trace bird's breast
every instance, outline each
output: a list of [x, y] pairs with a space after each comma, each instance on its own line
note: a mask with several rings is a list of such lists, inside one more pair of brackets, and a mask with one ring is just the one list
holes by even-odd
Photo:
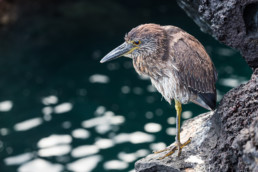
[[157, 80], [161, 77], [166, 77], [166, 75], [163, 71], [164, 69], [163, 67], [158, 65], [155, 61], [141, 57], [140, 55], [139, 57], [135, 57], [133, 60], [133, 65], [136, 71], [139, 75], [145, 75], [149, 76], [149, 77]]

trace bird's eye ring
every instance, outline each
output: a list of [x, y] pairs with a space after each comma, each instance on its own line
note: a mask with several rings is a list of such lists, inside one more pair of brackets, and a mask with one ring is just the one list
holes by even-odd
[[133, 41], [134, 46], [135, 45], [138, 45], [142, 42], [140, 41]]

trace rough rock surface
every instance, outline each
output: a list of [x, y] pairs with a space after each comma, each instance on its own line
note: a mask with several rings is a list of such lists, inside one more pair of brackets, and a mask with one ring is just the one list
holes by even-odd
[[182, 150], [180, 157], [177, 157], [177, 153], [174, 154], [161, 160], [158, 158], [164, 156], [166, 152], [164, 152], [157, 154], [152, 154], [136, 162], [135, 167], [136, 171], [141, 172], [152, 172], [161, 171], [176, 172], [184, 170], [187, 171], [195, 170], [198, 171], [204, 171], [207, 167], [206, 168], [207, 160], [208, 150], [215, 147], [217, 142], [217, 130], [213, 127], [218, 124], [211, 124], [211, 118], [214, 112], [210, 112], [198, 116], [185, 122], [182, 127], [181, 138], [182, 142], [186, 141], [190, 137], [192, 137], [191, 143]]
[[230, 90], [223, 98], [215, 114], [221, 119], [221, 132], [219, 136], [218, 145], [215, 149], [213, 149], [210, 155], [211, 162], [211, 169], [214, 169], [216, 171], [237, 171], [251, 171], [255, 168], [258, 168], [257, 157], [258, 157], [258, 153], [257, 149], [258, 139], [254, 131], [258, 130], [257, 120], [258, 114], [258, 69], [256, 69], [252, 76], [251, 80], [248, 83], [241, 85], [237, 88]]
[[218, 40], [227, 45], [239, 50], [247, 62], [250, 67], [254, 69], [258, 67], [258, 0], [228, 0], [224, 1], [218, 0], [200, 0], [196, 1], [184, 0], [177, 0], [178, 3], [196, 23], [203, 31], [208, 33], [212, 35]]
[[136, 162], [135, 167], [137, 172], [166, 171], [258, 171], [258, 165], [257, 161], [258, 157], [258, 106], [258, 69], [256, 69], [249, 82], [229, 91], [223, 98], [216, 111], [200, 115], [185, 122], [182, 128], [181, 137], [183, 141], [192, 136], [192, 141], [188, 146], [184, 148], [180, 157], [178, 158], [175, 154], [161, 160], [157, 159], [166, 153], [163, 152], [159, 154], [152, 154]]

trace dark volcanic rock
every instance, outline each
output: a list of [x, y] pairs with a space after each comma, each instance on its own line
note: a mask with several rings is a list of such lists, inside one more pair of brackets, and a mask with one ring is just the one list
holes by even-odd
[[162, 160], [157, 159], [165, 153], [156, 154], [152, 154], [136, 162], [135, 167], [136, 171], [141, 172], [164, 171], [245, 171], [258, 171], [258, 165], [257, 161], [258, 157], [258, 108], [258, 69], [256, 69], [252, 76], [251, 80], [247, 83], [241, 85], [237, 88], [231, 90], [224, 96], [216, 111], [200, 115], [185, 122], [182, 128], [181, 137], [183, 141], [192, 136], [192, 142], [184, 148], [180, 157], [175, 154]]
[[223, 98], [216, 112], [216, 113], [221, 120], [221, 131], [218, 142], [218, 146], [214, 149], [212, 151], [210, 155], [211, 163], [210, 167], [216, 171], [250, 171], [255, 168], [257, 168], [257, 162], [254, 162], [258, 155], [257, 148], [258, 141], [257, 136], [254, 132], [258, 130], [257, 120], [258, 114], [258, 69], [256, 69], [252, 76], [251, 80], [249, 82], [229, 91]]
[[193, 18], [196, 23], [201, 27], [202, 31], [210, 33], [213, 37], [229, 46], [230, 46], [239, 50], [247, 62], [249, 66], [253, 69], [258, 67], [258, 0], [228, 0], [224, 1], [218, 0], [200, 0], [196, 1], [184, 0], [178, 0], [178, 4], [186, 11], [189, 16]]

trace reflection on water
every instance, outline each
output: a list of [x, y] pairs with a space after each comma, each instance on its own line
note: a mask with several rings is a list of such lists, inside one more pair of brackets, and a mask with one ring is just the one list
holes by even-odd
[[19, 167], [18, 170], [20, 172], [36, 172], [34, 171], [41, 172], [47, 172], [45, 171], [54, 172], [59, 172], [63, 170], [64, 169], [62, 165], [60, 164], [54, 164], [47, 161], [43, 159], [37, 158], [24, 164]]
[[86, 171], [84, 172], [91, 171], [92, 171], [102, 159], [100, 155], [93, 155], [95, 156], [91, 156], [84, 158], [79, 159], [73, 162], [68, 164], [67, 166], [67, 170], [68, 169], [72, 171], [79, 172]]
[[[133, 171], [135, 161], [149, 154], [154, 150], [164, 149], [168, 145], [172, 143], [176, 134], [176, 122], [174, 105], [170, 106], [161, 96], [151, 84], [148, 77], [139, 77], [134, 70], [130, 59], [119, 59], [106, 64], [99, 64], [100, 57], [120, 43], [124, 33], [136, 24], [128, 24], [111, 33], [105, 30], [98, 31], [88, 30], [89, 24], [85, 25], [86, 19], [75, 22], [62, 16], [62, 13], [54, 17], [45, 17], [31, 25], [31, 20], [27, 21], [30, 29], [24, 26], [12, 32], [6, 40], [1, 39], [0, 44], [5, 46], [0, 46], [2, 79], [0, 85], [2, 92], [0, 103], [0, 156], [3, 161], [0, 165], [1, 171], [39, 172], [44, 171], [54, 172], [69, 171], [81, 172], [96, 171]], [[198, 27], [189, 20], [183, 11], [179, 11], [176, 3], [169, 12], [176, 12], [177, 18], [167, 14], [160, 18], [168, 16], [167, 21], [162, 24], [174, 24], [182, 27], [188, 31], [194, 31], [193, 34], [204, 43], [206, 49], [213, 59], [219, 75], [217, 84], [218, 102], [229, 89], [248, 81], [250, 74], [250, 70], [237, 52], [221, 45], [208, 36], [200, 32]], [[206, 111], [194, 104], [183, 105], [182, 120], [188, 119]], [[192, 157], [189, 161], [196, 161], [196, 157]], [[149, 22], [163, 23], [154, 20]], [[115, 33], [120, 29], [122, 33]]]
[[18, 155], [9, 157], [4, 160], [6, 165], [19, 165], [24, 163], [30, 160], [34, 157], [34, 154], [32, 153], [25, 153]]
[[13, 105], [12, 101], [8, 100], [0, 102], [0, 112], [6, 112], [11, 110], [13, 106]]
[[35, 118], [31, 119], [24, 121], [18, 123], [14, 125], [14, 129], [17, 131], [24, 131], [29, 130], [42, 124], [42, 119], [40, 118]]

